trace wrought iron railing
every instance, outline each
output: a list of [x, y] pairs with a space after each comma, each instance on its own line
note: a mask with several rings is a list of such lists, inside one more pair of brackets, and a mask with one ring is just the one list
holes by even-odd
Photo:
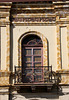
[[35, 67], [31, 66], [27, 67], [25, 66], [22, 70], [22, 67], [20, 66], [15, 66], [15, 84], [24, 83], [41, 83], [39, 82], [46, 83], [50, 83], [48, 82], [57, 84], [58, 82], [59, 76], [58, 78], [57, 72], [56, 74], [53, 70], [52, 72], [52, 66], [37, 66], [39, 67], [33, 66]]

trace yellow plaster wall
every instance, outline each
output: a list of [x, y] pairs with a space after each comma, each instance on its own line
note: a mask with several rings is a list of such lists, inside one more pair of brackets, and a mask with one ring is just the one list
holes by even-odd
[[46, 37], [48, 41], [49, 55], [49, 65], [52, 65], [53, 66], [53, 70], [56, 70], [56, 47], [55, 49], [56, 45], [56, 27], [54, 26], [15, 26], [15, 28], [12, 27], [11, 29], [14, 31], [10, 34], [14, 33], [13, 34], [13, 68], [14, 70], [14, 65], [18, 65], [18, 40], [22, 34], [23, 34], [30, 31], [35, 31], [40, 33], [44, 35], [42, 36], [45, 36]]

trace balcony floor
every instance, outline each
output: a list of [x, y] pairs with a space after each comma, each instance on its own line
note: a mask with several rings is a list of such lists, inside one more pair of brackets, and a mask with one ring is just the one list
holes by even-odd
[[16, 83], [13, 85], [18, 86], [23, 86], [21, 87], [26, 86], [53, 86], [55, 84], [53, 83]]

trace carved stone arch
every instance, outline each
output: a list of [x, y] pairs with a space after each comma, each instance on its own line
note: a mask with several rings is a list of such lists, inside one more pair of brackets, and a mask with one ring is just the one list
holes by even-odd
[[48, 66], [48, 59], [47, 46], [47, 38], [42, 34], [38, 32], [34, 31], [31, 31], [27, 32], [21, 35], [21, 36], [18, 41], [18, 66], [22, 66], [22, 59], [21, 55], [22, 57], [21, 53], [22, 55], [21, 43], [24, 38], [29, 35], [36, 35], [40, 37], [43, 43], [43, 66]]

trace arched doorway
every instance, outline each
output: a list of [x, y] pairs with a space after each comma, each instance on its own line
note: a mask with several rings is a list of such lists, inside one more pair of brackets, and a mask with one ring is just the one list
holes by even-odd
[[29, 35], [25, 37], [22, 41], [22, 74], [23, 72], [22, 79], [23, 83], [39, 83], [44, 81], [43, 68], [43, 44], [41, 38], [36, 35]]

